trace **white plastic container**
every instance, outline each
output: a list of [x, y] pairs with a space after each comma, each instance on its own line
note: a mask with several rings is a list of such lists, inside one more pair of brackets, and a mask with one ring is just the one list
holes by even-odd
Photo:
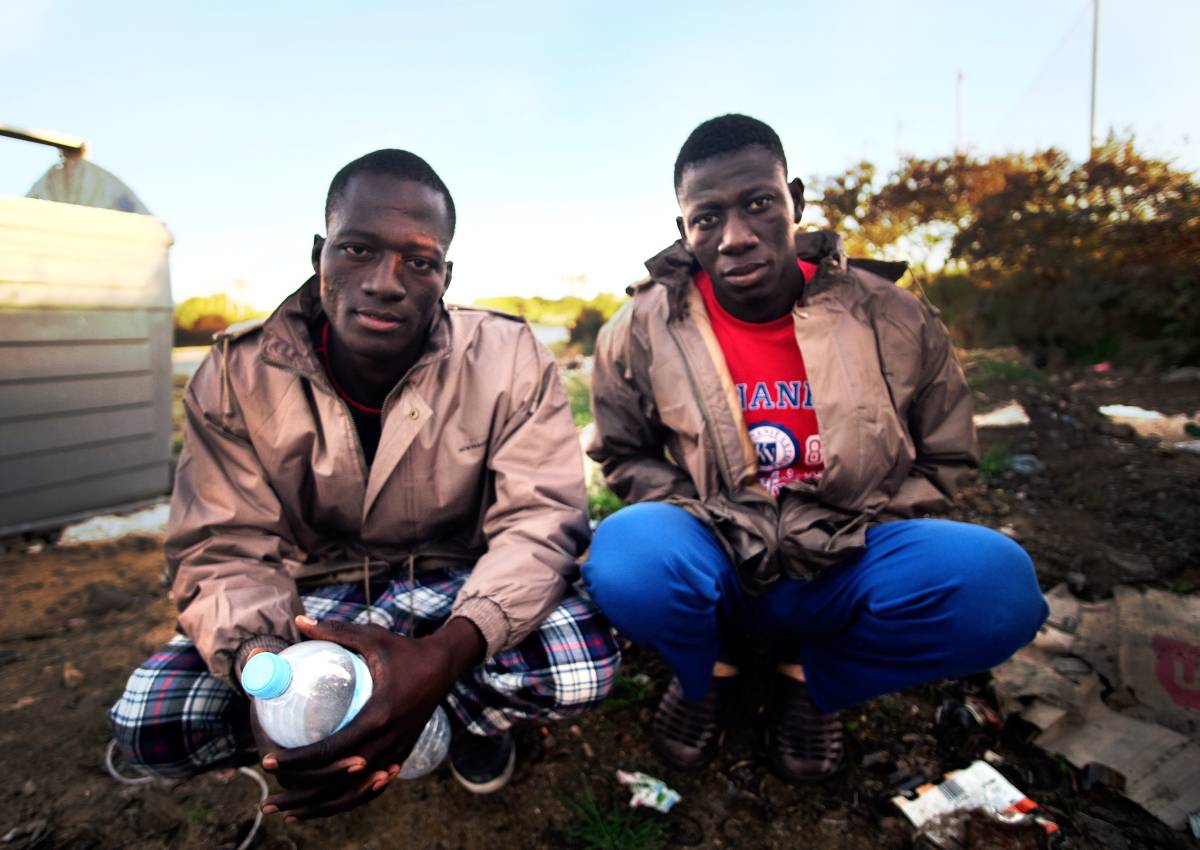
[[[335, 643], [313, 640], [292, 645], [279, 653], [261, 652], [253, 656], [242, 669], [241, 682], [247, 694], [253, 697], [254, 708], [263, 731], [279, 745], [289, 748], [304, 746], [326, 738], [349, 723], [371, 696], [373, 683], [365, 661], [358, 655]], [[444, 710], [438, 705], [401, 769], [399, 778], [414, 779], [431, 772], [443, 761], [449, 748], [450, 730]]]

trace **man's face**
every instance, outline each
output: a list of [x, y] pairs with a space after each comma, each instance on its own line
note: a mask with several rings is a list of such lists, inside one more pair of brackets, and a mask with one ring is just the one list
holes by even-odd
[[796, 193], [803, 190], [797, 180], [789, 186], [783, 165], [765, 148], [755, 145], [695, 163], [684, 170], [677, 196], [682, 214], [678, 221], [680, 232], [705, 271], [710, 275], [721, 303], [750, 305], [776, 300], [780, 291], [797, 273], [793, 232], [798, 219]]
[[314, 264], [320, 279], [320, 299], [335, 336], [354, 356], [382, 364], [422, 343], [450, 278], [451, 264], [444, 259], [450, 239], [445, 199], [439, 192], [423, 184], [384, 175], [360, 174], [351, 178], [340, 201], [334, 207], [327, 222], [328, 236], [314, 245]]

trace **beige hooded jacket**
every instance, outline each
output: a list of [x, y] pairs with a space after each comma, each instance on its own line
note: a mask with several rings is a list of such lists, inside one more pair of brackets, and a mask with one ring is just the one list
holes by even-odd
[[847, 263], [840, 241], [833, 233], [798, 233], [797, 255], [819, 267], [792, 316], [815, 404], [825, 464], [821, 479], [789, 483], [776, 499], [757, 483], [757, 459], [743, 420], [735, 388], [692, 277], [700, 266], [681, 240], [646, 263], [651, 277], [633, 287], [633, 297], [602, 330], [598, 339], [593, 387], [596, 433], [587, 453], [601, 465], [611, 489], [627, 503], [652, 500], [677, 503], [714, 529], [747, 587], [761, 590], [781, 577], [812, 578], [818, 570], [863, 550], [867, 528], [880, 521], [945, 510], [978, 459], [970, 393], [942, 323], [920, 301], [888, 279]]
[[176, 477], [166, 548], [181, 629], [193, 640], [214, 675], [229, 679], [253, 646], [277, 646], [299, 639], [291, 618], [302, 611], [297, 586], [378, 578], [453, 565], [474, 565], [454, 604], [452, 615], [471, 619], [486, 640], [488, 656], [518, 643], [558, 604], [588, 538], [581, 452], [554, 361], [523, 321], [477, 309], [451, 307], [437, 312], [425, 353], [386, 399], [378, 454], [368, 470], [349, 410], [329, 382], [311, 342], [310, 329], [321, 313], [315, 277], [289, 298], [262, 325], [220, 337], [185, 390], [186, 438]]

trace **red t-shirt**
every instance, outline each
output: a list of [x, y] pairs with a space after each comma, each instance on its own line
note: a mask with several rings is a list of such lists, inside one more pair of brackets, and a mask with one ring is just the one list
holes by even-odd
[[[726, 312], [716, 300], [710, 276], [701, 269], [693, 280], [703, 297], [709, 318], [737, 390], [745, 423], [758, 456], [760, 483], [775, 496], [789, 482], [820, 477], [823, 468], [820, 433], [804, 363], [795, 335], [795, 324], [790, 314], [769, 322], [757, 323], [743, 321]], [[815, 265], [797, 260], [807, 283], [816, 271]]]

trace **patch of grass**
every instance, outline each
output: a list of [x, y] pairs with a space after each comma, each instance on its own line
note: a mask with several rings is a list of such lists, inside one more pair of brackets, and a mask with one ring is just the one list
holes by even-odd
[[984, 357], [980, 357], [967, 366], [966, 373], [969, 385], [974, 388], [993, 383], [1041, 383], [1045, 381], [1045, 374], [1021, 363]]
[[573, 420], [576, 428], [583, 428], [592, 422], [594, 418], [590, 406], [590, 381], [580, 374], [567, 374], [564, 378], [564, 386], [570, 405]]
[[197, 800], [187, 812], [187, 818], [190, 824], [194, 826], [202, 826], [208, 823], [211, 812], [207, 804], [204, 800]]
[[633, 676], [628, 676], [622, 673], [618, 673], [611, 692], [604, 702], [603, 707], [605, 711], [616, 712], [640, 704], [654, 695], [656, 690], [653, 681], [644, 674]]
[[598, 522], [623, 507], [624, 503], [604, 485], [598, 488], [590, 488], [588, 496], [590, 518]]
[[992, 484], [1000, 480], [1005, 472], [1010, 468], [1011, 454], [1006, 447], [990, 447], [983, 452], [980, 461], [978, 470], [980, 479], [986, 483]]
[[625, 807], [618, 803], [603, 805], [596, 797], [585, 775], [581, 774], [578, 788], [563, 793], [561, 800], [574, 819], [563, 828], [567, 837], [588, 850], [658, 850], [664, 846], [662, 835], [665, 825], [650, 814]]

